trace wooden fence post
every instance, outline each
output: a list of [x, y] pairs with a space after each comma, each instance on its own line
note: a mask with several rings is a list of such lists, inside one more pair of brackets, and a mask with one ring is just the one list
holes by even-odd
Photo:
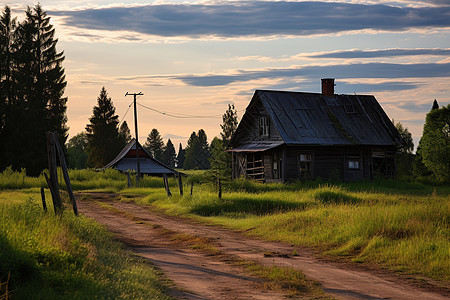
[[172, 195], [170, 191], [168, 182], [168, 178], [166, 173], [163, 174], [163, 179], [165, 187], [167, 194], [168, 197], [172, 196]]
[[46, 180], [48, 186], [52, 197], [52, 199], [55, 215], [58, 214], [58, 210], [56, 202], [56, 198], [55, 191], [53, 189], [49, 179], [46, 173], [44, 173], [44, 176]]
[[182, 177], [181, 173], [178, 173], [178, 183], [180, 192], [180, 196], [183, 196], [183, 188]]
[[70, 198], [73, 208], [74, 213], [77, 217], [78, 216], [78, 212], [77, 205], [73, 192], [71, 185], [66, 163], [63, 151], [57, 139], [57, 134], [53, 133], [57, 152], [58, 152], [59, 159], [63, 175], [66, 185], [67, 190], [69, 195], [69, 200]]
[[190, 194], [191, 198], [193, 194], [193, 190], [194, 184], [192, 180], [191, 179], [191, 185]]
[[41, 187], [41, 196], [43, 208], [46, 213], [47, 213], [47, 208], [45, 198], [45, 194], [44, 189], [45, 188]]
[[47, 182], [51, 191], [53, 202], [55, 207], [55, 211], [62, 212], [63, 208], [61, 199], [59, 194], [58, 179], [57, 171], [56, 152], [56, 148], [54, 138], [54, 134], [51, 132], [47, 132], [47, 149], [49, 168], [50, 178]]

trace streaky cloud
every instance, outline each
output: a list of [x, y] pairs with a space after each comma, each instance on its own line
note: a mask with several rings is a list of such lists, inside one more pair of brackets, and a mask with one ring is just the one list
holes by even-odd
[[354, 50], [336, 51], [318, 54], [310, 55], [306, 57], [315, 58], [343, 58], [347, 59], [358, 58], [371, 58], [388, 57], [411, 56], [422, 56], [426, 55], [439, 56], [450, 56], [450, 49], [441, 49], [432, 48], [428, 49], [393, 49], [371, 50], [366, 51], [362, 50]]
[[127, 7], [114, 7], [68, 11], [48, 11], [49, 15], [63, 16], [65, 25], [80, 28], [110, 31], [128, 31], [163, 37], [186, 37], [195, 38], [210, 37], [233, 38], [241, 37], [298, 36], [304, 36], [320, 34], [327, 34], [368, 29], [386, 31], [403, 31], [415, 28], [450, 28], [450, 5], [426, 7], [398, 7], [381, 4], [356, 4], [336, 2], [301, 2], [271, 1], [241, 1], [241, 2], [206, 4], [168, 4]]
[[243, 82], [253, 80], [259, 80], [265, 78], [291, 78], [295, 77], [314, 78], [323, 78], [328, 77], [344, 79], [353, 78], [387, 78], [391, 79], [398, 78], [419, 78], [446, 77], [450, 77], [450, 63], [445, 63], [441, 64], [437, 63], [405, 64], [385, 63], [357, 63], [359, 64], [315, 66], [307, 66], [305, 67], [269, 69], [253, 71], [240, 71], [230, 75], [188, 75], [172, 76], [173, 79], [177, 79], [188, 85], [199, 86], [217, 86], [226, 85], [237, 82]]

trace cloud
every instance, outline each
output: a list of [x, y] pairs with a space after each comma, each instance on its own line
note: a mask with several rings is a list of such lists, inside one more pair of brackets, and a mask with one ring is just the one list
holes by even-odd
[[354, 50], [336, 51], [324, 53], [309, 55], [306, 57], [315, 58], [343, 58], [347, 59], [358, 58], [372, 58], [387, 57], [410, 56], [420, 56], [424, 55], [441, 56], [450, 56], [450, 49], [384, 49], [382, 50], [371, 50], [367, 51], [359, 50]]
[[431, 106], [430, 103], [422, 104], [421, 104], [410, 102], [406, 103], [396, 104], [397, 107], [405, 110], [410, 112], [419, 113], [427, 112], [427, 111], [431, 110]]
[[227, 85], [233, 83], [254, 80], [259, 80], [265, 78], [291, 78], [295, 77], [314, 78], [323, 78], [328, 77], [341, 79], [352, 78], [420, 78], [443, 77], [450, 77], [450, 63], [441, 64], [435, 63], [409, 64], [379, 63], [359, 63], [357, 64], [339, 65], [313, 66], [286, 68], [276, 68], [252, 71], [239, 71], [234, 74], [224, 75], [219, 75], [215, 74], [209, 75], [184, 75], [172, 76], [173, 79], [177, 79], [188, 85], [197, 86], [214, 86]]
[[188, 138], [188, 137], [172, 134], [168, 133], [170, 134], [166, 134], [162, 137], [165, 139], [181, 140], [179, 139], [187, 140]]
[[168, 4], [119, 7], [109, 7], [69, 11], [49, 11], [48, 15], [62, 16], [64, 25], [94, 30], [119, 31], [126, 31], [164, 37], [188, 37], [193, 38], [210, 37], [233, 38], [241, 37], [302, 36], [363, 30], [367, 29], [387, 31], [402, 31], [414, 28], [450, 28], [450, 6], [432, 7], [397, 7], [379, 4], [375, 5], [327, 2], [242, 1], [240, 2], [225, 2], [213, 4]]

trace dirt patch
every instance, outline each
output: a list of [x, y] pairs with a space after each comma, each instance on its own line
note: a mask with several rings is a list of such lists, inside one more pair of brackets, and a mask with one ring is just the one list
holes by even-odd
[[[276, 291], [268, 289], [265, 281], [251, 275], [241, 267], [236, 266], [235, 259], [255, 262], [260, 265], [290, 268], [300, 270], [309, 277], [321, 283], [324, 290], [339, 299], [448, 299], [450, 295], [448, 288], [433, 288], [431, 284], [424, 283], [428, 288], [421, 288], [384, 271], [364, 270], [351, 264], [332, 262], [319, 259], [309, 250], [283, 244], [258, 240], [245, 235], [218, 227], [204, 225], [180, 218], [165, 215], [135, 204], [112, 201], [117, 195], [105, 194], [104, 198], [96, 192], [95, 199], [99, 205], [87, 200], [90, 195], [84, 195], [84, 200], [80, 202], [80, 212], [101, 222], [122, 241], [129, 246], [138, 254], [149, 259], [161, 268], [182, 290], [176, 297], [182, 299], [281, 299], [292, 295], [292, 290]], [[192, 241], [173, 240], [174, 235], [182, 235], [204, 239], [196, 244], [207, 246], [199, 251], [193, 249]], [[106, 206], [101, 206], [101, 201], [108, 201]], [[315, 293], [314, 297], [324, 297]]]

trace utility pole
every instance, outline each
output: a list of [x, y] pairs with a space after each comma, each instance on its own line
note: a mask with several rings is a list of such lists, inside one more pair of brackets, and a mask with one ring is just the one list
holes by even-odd
[[136, 151], [137, 167], [136, 184], [137, 184], [140, 178], [140, 166], [139, 155], [139, 151], [138, 144], [139, 146], [138, 137], [138, 133], [137, 116], [136, 97], [137, 96], [143, 95], [141, 92], [137, 93], [130, 93], [126, 92], [125, 96], [133, 95], [134, 97], [134, 117], [135, 129], [136, 147]]

